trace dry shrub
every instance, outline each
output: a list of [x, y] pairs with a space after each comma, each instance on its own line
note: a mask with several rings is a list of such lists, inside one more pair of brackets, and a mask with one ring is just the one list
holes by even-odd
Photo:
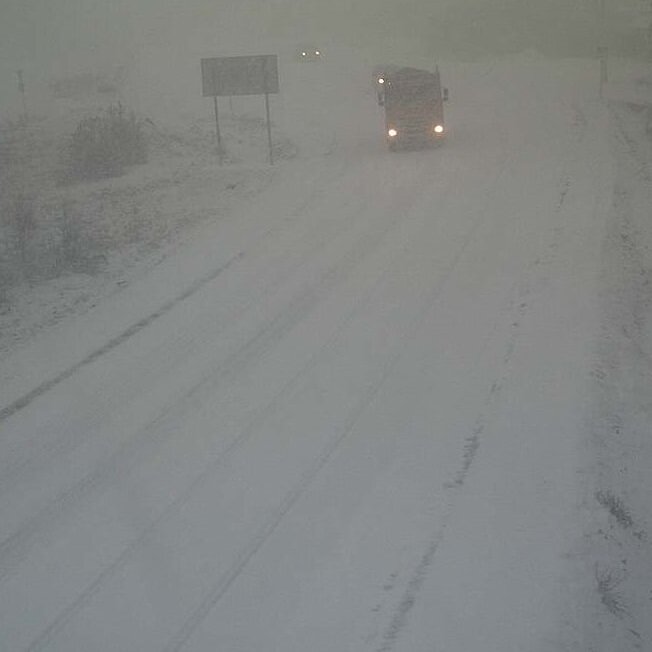
[[84, 118], [78, 125], [67, 144], [64, 177], [66, 181], [96, 180], [103, 178], [120, 176], [128, 166], [147, 162], [147, 142], [142, 123], [133, 112], [127, 112], [121, 104], [115, 104], [98, 115]]

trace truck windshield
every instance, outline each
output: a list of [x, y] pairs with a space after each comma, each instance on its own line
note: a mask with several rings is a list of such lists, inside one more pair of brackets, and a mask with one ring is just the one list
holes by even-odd
[[425, 103], [436, 102], [437, 98], [436, 88], [430, 86], [422, 86], [406, 85], [404, 86], [398, 86], [390, 87], [386, 95], [386, 103], [390, 106], [408, 106], [417, 104], [422, 105]]

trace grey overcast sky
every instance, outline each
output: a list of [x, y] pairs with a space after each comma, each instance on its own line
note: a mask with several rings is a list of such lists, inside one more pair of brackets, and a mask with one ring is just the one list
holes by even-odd
[[[413, 39], [432, 49], [437, 49], [436, 39], [446, 48], [481, 41], [483, 49], [521, 47], [530, 40], [533, 47], [556, 31], [559, 39], [585, 38], [583, 33], [591, 28], [598, 0], [443, 0], [330, 0], [326, 2], [314, 0], [97, 0], [0, 0], [2, 8], [1, 53], [4, 61], [19, 62], [62, 60], [118, 58], [124, 50], [136, 47], [145, 39], [192, 39], [195, 32], [205, 33], [208, 27], [220, 32], [226, 26], [240, 30], [243, 39], [260, 34], [267, 26], [270, 31], [285, 37], [304, 32], [351, 41], [357, 38], [366, 43], [389, 39]], [[621, 4], [641, 0], [617, 0]]]
[[[27, 79], [39, 80], [129, 65], [140, 52], [163, 47], [174, 51], [222, 55], [232, 53], [255, 53], [268, 38], [293, 45], [305, 40], [357, 46], [379, 60], [401, 59], [406, 62], [414, 53], [440, 59], [460, 57], [476, 58], [530, 49], [557, 56], [591, 56], [596, 52], [600, 0], [354, 0], [139, 0], [0, 0], [0, 94], [15, 93], [15, 70], [24, 68]], [[629, 23], [620, 40], [624, 44], [634, 43], [629, 32], [638, 19], [642, 25], [649, 0], [604, 0], [606, 20], [612, 27]]]

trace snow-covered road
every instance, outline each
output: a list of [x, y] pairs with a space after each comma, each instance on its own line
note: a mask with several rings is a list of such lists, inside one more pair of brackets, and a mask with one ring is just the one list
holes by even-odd
[[405, 651], [488, 652], [583, 649], [584, 614], [577, 601], [599, 601], [571, 558], [581, 538], [588, 447], [587, 424], [600, 328], [599, 279], [615, 175], [609, 146], [606, 108], [598, 102], [591, 64], [520, 61], [492, 66], [460, 66], [441, 71], [453, 97], [448, 108], [449, 140], [439, 150], [386, 153], [367, 68], [342, 62], [287, 68], [278, 119], [298, 144], [299, 158], [279, 165], [267, 189], [200, 233], [145, 277], [96, 309], [18, 351], [3, 362], [0, 434], [0, 650], [61, 651]]

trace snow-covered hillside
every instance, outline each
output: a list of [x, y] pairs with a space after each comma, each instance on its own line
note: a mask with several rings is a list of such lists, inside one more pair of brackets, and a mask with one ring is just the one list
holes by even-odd
[[[210, 134], [211, 102], [183, 109], [183, 94], [168, 90], [161, 115], [150, 114], [164, 148], [149, 166], [103, 186], [122, 210], [127, 193], [147, 215], [147, 225], [184, 212], [154, 254], [133, 251], [136, 260], [123, 269], [118, 250], [107, 281], [72, 275], [84, 299], [33, 338], [24, 330], [0, 357], [0, 650], [286, 651], [630, 651], [652, 649], [652, 500], [652, 405], [652, 222], [649, 218], [651, 149], [645, 106], [619, 101], [619, 89], [642, 85], [649, 73], [621, 64], [612, 93], [599, 100], [596, 62], [550, 61], [531, 53], [484, 63], [439, 63], [451, 99], [446, 108], [447, 141], [438, 149], [390, 154], [383, 140], [383, 121], [371, 81], [372, 62], [350, 50], [326, 49], [323, 61], [309, 65], [283, 60], [280, 95], [271, 102], [275, 137], [285, 155], [269, 168], [261, 125], [262, 99], [236, 100], [226, 125], [231, 156], [219, 167], [210, 147], [169, 138], [186, 119]], [[51, 308], [57, 285], [29, 290], [29, 305]]]

